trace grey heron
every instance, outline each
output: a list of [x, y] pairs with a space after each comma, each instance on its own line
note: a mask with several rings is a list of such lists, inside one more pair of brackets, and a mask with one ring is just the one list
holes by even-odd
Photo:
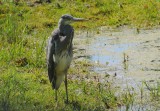
[[68, 14], [64, 14], [60, 19], [58, 24], [58, 28], [52, 32], [52, 33], [48, 40], [47, 51], [47, 60], [48, 74], [51, 85], [52, 83], [52, 88], [55, 89], [55, 100], [57, 100], [57, 91], [59, 88], [63, 80], [64, 80], [65, 86], [66, 96], [66, 100], [68, 103], [68, 96], [67, 79], [67, 72], [70, 66], [72, 59], [73, 55], [72, 46], [72, 42], [74, 35], [74, 30], [72, 26], [70, 24], [73, 22], [81, 21], [85, 21], [85, 19], [81, 18], [76, 18]]

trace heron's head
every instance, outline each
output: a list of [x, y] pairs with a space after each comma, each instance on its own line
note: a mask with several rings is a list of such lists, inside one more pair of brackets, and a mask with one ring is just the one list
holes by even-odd
[[72, 16], [68, 14], [66, 14], [62, 16], [61, 17], [59, 21], [59, 25], [68, 25], [74, 22], [83, 21], [87, 20], [83, 18], [77, 18]]

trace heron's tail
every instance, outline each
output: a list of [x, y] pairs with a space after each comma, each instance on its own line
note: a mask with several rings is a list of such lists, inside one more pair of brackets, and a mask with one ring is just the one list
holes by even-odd
[[57, 79], [53, 79], [52, 82], [52, 89], [54, 89], [58, 90], [64, 78], [64, 75], [60, 75], [55, 78]]
[[54, 78], [51, 82], [52, 86], [52, 89], [56, 89], [56, 80]]

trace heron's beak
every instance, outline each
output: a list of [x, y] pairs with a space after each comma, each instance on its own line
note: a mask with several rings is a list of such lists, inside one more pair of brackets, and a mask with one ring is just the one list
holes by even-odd
[[74, 23], [75, 22], [82, 21], [87, 21], [87, 19], [81, 18], [73, 18]]

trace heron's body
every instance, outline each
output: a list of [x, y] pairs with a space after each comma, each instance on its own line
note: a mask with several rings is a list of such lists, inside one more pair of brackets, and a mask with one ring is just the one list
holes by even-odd
[[67, 72], [70, 66], [71, 61], [73, 56], [72, 47], [72, 42], [74, 34], [74, 30], [72, 26], [70, 24], [71, 21], [75, 20], [79, 21], [84, 19], [76, 18], [75, 18], [69, 15], [63, 15], [59, 21], [59, 24], [58, 29], [55, 30], [51, 35], [48, 41], [47, 52], [47, 61], [48, 71], [49, 79], [52, 85], [52, 88], [56, 90], [59, 88], [65, 76], [65, 83], [67, 98], [67, 102], [68, 100], [67, 83]]
[[[64, 27], [67, 27], [66, 30], [56, 29], [52, 34], [48, 42], [49, 46], [48, 44], [48, 52], [53, 52], [51, 56], [52, 57], [48, 57], [48, 62], [50, 61], [49, 65], [50, 64], [54, 64], [54, 67], [50, 68], [49, 68], [49, 72], [47, 73], [51, 73], [50, 75], [54, 75], [54, 76], [52, 76], [50, 78], [50, 80], [52, 83], [53, 89], [58, 89], [61, 83], [62, 82], [65, 75], [66, 73], [67, 75], [67, 71], [69, 67], [73, 56], [72, 49], [72, 43], [69, 41], [72, 41], [73, 37], [74, 30], [73, 29], [71, 26], [68, 25]], [[60, 47], [63, 46], [63, 48], [62, 49], [58, 48]], [[51, 70], [53, 71], [50, 72], [50, 70]], [[56, 78], [56, 80], [54, 77], [55, 76]], [[68, 33], [69, 31], [70, 33], [70, 34]], [[55, 82], [52, 82], [53, 80]], [[73, 36], [68, 36], [71, 35]], [[54, 70], [54, 74], [53, 73]]]

